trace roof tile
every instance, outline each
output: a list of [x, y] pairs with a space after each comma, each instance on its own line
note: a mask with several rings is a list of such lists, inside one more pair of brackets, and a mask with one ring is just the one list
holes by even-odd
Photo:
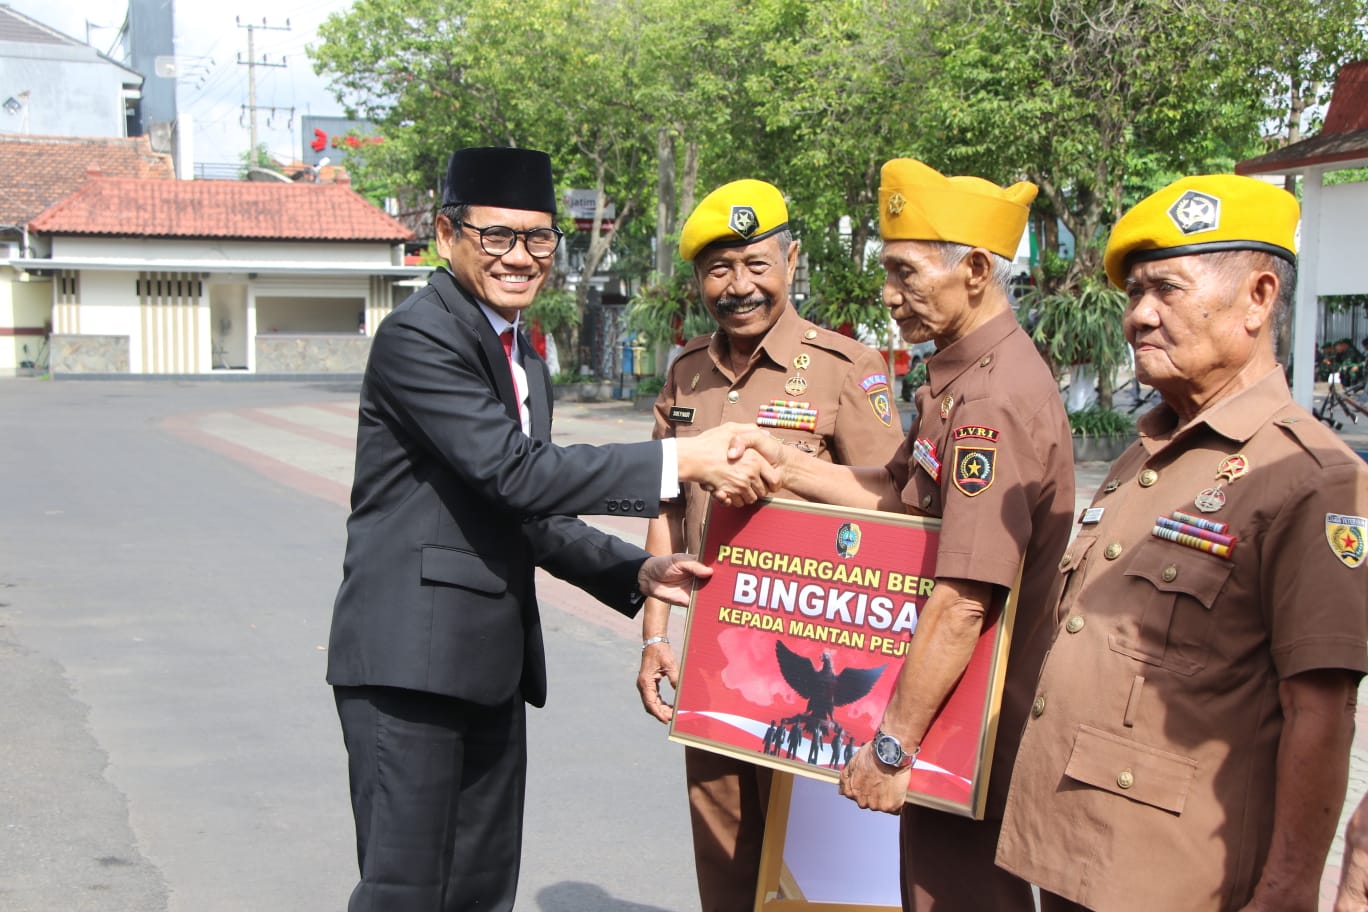
[[398, 241], [412, 239], [412, 232], [344, 184], [211, 181], [163, 181], [96, 177], [31, 220], [28, 227], [37, 233], [169, 238], [206, 238], [268, 240]]
[[148, 137], [121, 138], [117, 137], [81, 138], [0, 134], [0, 225], [21, 225], [68, 194], [90, 178], [89, 171], [93, 167], [110, 176], [169, 180], [175, 178], [171, 156], [152, 152]]

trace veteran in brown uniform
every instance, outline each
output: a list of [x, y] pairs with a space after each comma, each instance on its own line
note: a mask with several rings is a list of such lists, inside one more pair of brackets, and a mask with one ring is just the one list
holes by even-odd
[[1295, 281], [1297, 202], [1283, 190], [1250, 178], [1216, 175], [1182, 179], [1142, 201], [1116, 224], [1104, 256], [1107, 274], [1129, 297], [1124, 323], [1140, 380], [1158, 390], [1164, 402], [1140, 420], [1140, 441], [1116, 461], [1060, 566], [1055, 639], [1041, 675], [1016, 765], [997, 862], [1042, 887], [1045, 910], [1316, 910], [1320, 875], [1344, 799], [1357, 683], [1368, 666], [1368, 570], [1363, 569], [1368, 518], [1368, 466], [1292, 399], [1272, 349], [1277, 317], [1289, 307]]
[[[903, 439], [883, 358], [872, 348], [804, 320], [792, 307], [789, 296], [800, 247], [792, 237], [782, 193], [770, 183], [747, 179], [726, 184], [705, 197], [683, 225], [679, 254], [692, 264], [702, 300], [719, 325], [717, 332], [690, 340], [671, 367], [655, 407], [655, 437], [690, 437], [729, 421], [759, 426], [776, 442], [821, 460], [845, 462], [886, 459]], [[766, 768], [688, 747], [684, 750], [699, 888], [703, 912], [738, 912], [754, 904], [772, 771]], [[638, 684], [646, 710], [665, 723], [673, 712], [660, 696], [661, 678], [677, 683], [677, 662], [666, 637], [669, 609], [664, 603], [648, 600], [643, 621], [643, 652]], [[688, 485], [649, 527], [646, 550], [672, 554], [672, 546], [698, 554], [709, 495], [696, 485]]]
[[[976, 177], [946, 177], [914, 159], [897, 159], [884, 164], [879, 195], [886, 303], [907, 342], [935, 341], [938, 350], [929, 363], [929, 382], [917, 392], [918, 417], [902, 447], [887, 465], [842, 468], [795, 457], [751, 432], [741, 438], [779, 466], [785, 488], [832, 503], [942, 517], [934, 589], [923, 609], [896, 687], [874, 742], [861, 748], [843, 774], [841, 791], [862, 806], [900, 814], [904, 909], [1008, 912], [1035, 909], [1029, 885], [995, 866], [992, 859], [1016, 745], [1051, 631], [1049, 591], [1069, 536], [1074, 503], [1073, 447], [1057, 383], [1011, 311], [1010, 268], [1037, 188], [1025, 181], [1004, 189]], [[969, 661], [987, 613], [998, 609], [1022, 572], [984, 821], [903, 804], [919, 743]]]

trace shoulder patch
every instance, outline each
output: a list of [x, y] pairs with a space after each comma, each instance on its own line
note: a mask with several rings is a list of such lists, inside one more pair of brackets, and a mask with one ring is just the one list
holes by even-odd
[[1349, 568], [1355, 569], [1363, 565], [1368, 548], [1366, 541], [1368, 537], [1368, 518], [1357, 516], [1326, 513], [1325, 528], [1326, 540], [1335, 556]]
[[967, 496], [973, 497], [988, 489], [993, 483], [995, 476], [996, 447], [956, 444], [954, 448], [953, 469], [952, 479], [955, 487]]
[[875, 416], [887, 427], [892, 427], [893, 411], [891, 392], [886, 375], [882, 373], [874, 373], [860, 381], [860, 387], [865, 392]]
[[952, 434], [953, 439], [957, 441], [966, 439], [981, 440], [989, 442], [997, 442], [1001, 433], [996, 429], [983, 426], [967, 425], [954, 428]]

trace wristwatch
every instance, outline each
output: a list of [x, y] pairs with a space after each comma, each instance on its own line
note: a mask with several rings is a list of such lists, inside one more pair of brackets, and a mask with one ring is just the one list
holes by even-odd
[[876, 758], [885, 765], [898, 769], [904, 769], [912, 766], [919, 749], [920, 745], [910, 753], [906, 752], [897, 738], [880, 730], [876, 734], [873, 743]]

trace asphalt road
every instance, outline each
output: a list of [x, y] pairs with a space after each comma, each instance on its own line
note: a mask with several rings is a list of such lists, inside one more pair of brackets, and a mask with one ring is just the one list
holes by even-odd
[[[340, 578], [357, 384], [16, 380], [0, 382], [0, 476], [6, 481], [0, 524], [0, 908], [9, 912], [306, 912], [342, 909], [357, 874], [343, 747], [324, 667], [332, 598]], [[530, 775], [520, 908], [542, 912], [681, 912], [696, 908], [680, 750], [640, 709], [633, 683], [639, 654], [635, 625], [553, 583], [545, 586], [551, 685], [549, 708], [530, 713]], [[581, 439], [593, 440], [594, 422], [580, 422]], [[573, 407], [564, 422], [571, 437], [577, 425]]]
[[[55, 382], [25, 379], [0, 381], [0, 768], [0, 910], [7, 912], [318, 912], [342, 910], [356, 875], [344, 752], [324, 668], [332, 599], [339, 580], [355, 430], [357, 383], [144, 380]], [[556, 580], [541, 579], [551, 678], [550, 705], [529, 714], [530, 774], [519, 910], [534, 912], [690, 912], [697, 909], [680, 750], [640, 708], [634, 686], [639, 627]], [[555, 434], [562, 443], [645, 439], [650, 417], [613, 402], [603, 405], [558, 404]], [[1368, 788], [1368, 686], [1364, 683], [1345, 816]], [[1086, 505], [1107, 467], [1088, 462], [1078, 466], [1079, 505]], [[1329, 909], [1343, 848], [1337, 838], [1323, 881], [1322, 909]], [[639, 542], [645, 522], [612, 517], [599, 523]], [[1345, 438], [1368, 453], [1368, 435], [1351, 428]]]

